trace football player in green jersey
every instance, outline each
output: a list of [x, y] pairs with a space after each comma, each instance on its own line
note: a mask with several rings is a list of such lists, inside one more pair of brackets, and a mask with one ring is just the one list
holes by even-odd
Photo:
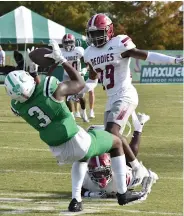
[[24, 71], [13, 71], [8, 74], [5, 79], [5, 87], [8, 94], [12, 99], [11, 102], [11, 107], [13, 111], [38, 131], [41, 139], [49, 146], [50, 150], [60, 164], [73, 163], [72, 168], [72, 199], [68, 207], [69, 211], [81, 211], [82, 207], [81, 190], [87, 167], [87, 160], [92, 157], [108, 152], [110, 152], [112, 168], [117, 187], [117, 197], [119, 205], [124, 205], [130, 202], [142, 199], [143, 201], [146, 196], [146, 192], [137, 192], [127, 191], [126, 180], [126, 166], [125, 157], [121, 141], [118, 137], [105, 131], [95, 130], [91, 130], [87, 132], [84, 129], [77, 125], [64, 101], [64, 96], [76, 94], [83, 88], [85, 84], [78, 71], [75, 70], [67, 61], [63, 56], [59, 46], [56, 41], [50, 41], [53, 51], [51, 54], [45, 54], [45, 56], [54, 59], [56, 63], [60, 62], [65, 70], [68, 74], [71, 80], [63, 82], [59, 82], [59, 80], [53, 76], [47, 77], [42, 80], [41, 81], [35, 69], [36, 68], [34, 63], [30, 61], [30, 74]]

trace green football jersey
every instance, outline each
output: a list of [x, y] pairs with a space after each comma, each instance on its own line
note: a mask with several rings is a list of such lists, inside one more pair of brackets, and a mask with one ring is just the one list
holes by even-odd
[[69, 110], [65, 102], [64, 101], [58, 102], [53, 96], [53, 94], [56, 90], [60, 81], [56, 78], [51, 76], [52, 77], [47, 77], [42, 80], [41, 83], [37, 85], [33, 94], [26, 102], [22, 103], [12, 100], [11, 103], [12, 110], [24, 119], [28, 123], [38, 131], [42, 140], [50, 146], [56, 146], [61, 144], [69, 140], [79, 131], [78, 127]]

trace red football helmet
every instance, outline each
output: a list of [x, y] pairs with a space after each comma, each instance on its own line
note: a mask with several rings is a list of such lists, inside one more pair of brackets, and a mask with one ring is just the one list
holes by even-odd
[[75, 46], [75, 39], [74, 35], [70, 34], [66, 34], [63, 36], [62, 43], [63, 47], [66, 51], [70, 51], [74, 50]]
[[111, 161], [109, 154], [105, 153], [105, 154], [91, 158], [89, 161], [88, 166], [88, 172], [91, 179], [94, 183], [99, 184], [97, 185], [101, 188], [105, 188], [107, 185], [112, 179]]
[[113, 30], [113, 26], [112, 22], [110, 18], [104, 14], [100, 14], [102, 13], [98, 14], [97, 14], [91, 17], [87, 24], [86, 34], [87, 40], [88, 45], [93, 45], [96, 47], [100, 47], [107, 43], [113, 36], [114, 34]]

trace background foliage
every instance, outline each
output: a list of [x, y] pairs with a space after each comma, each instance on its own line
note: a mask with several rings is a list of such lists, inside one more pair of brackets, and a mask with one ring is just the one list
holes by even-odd
[[163, 50], [183, 50], [183, 12], [181, 9], [182, 5], [182, 1], [174, 1], [170, 2], [158, 1], [157, 2], [151, 1], [136, 1], [128, 2], [124, 1], [114, 2], [109, 1], [105, 2], [88, 1], [81, 1], [77, 2], [71, 1], [66, 2], [36, 1], [12, 1], [14, 2], [6, 1], [0, 3], [0, 16], [1, 16], [22, 5], [58, 23], [79, 33], [84, 34], [87, 21], [93, 14], [101, 12], [103, 13], [107, 13], [113, 21], [115, 28], [115, 34], [128, 34], [134, 41], [138, 48], [142, 49]]

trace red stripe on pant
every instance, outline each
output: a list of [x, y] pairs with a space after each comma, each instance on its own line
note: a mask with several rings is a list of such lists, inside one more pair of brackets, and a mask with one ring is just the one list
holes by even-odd
[[118, 116], [116, 120], [122, 120], [124, 117], [127, 111], [128, 110], [122, 110]]

